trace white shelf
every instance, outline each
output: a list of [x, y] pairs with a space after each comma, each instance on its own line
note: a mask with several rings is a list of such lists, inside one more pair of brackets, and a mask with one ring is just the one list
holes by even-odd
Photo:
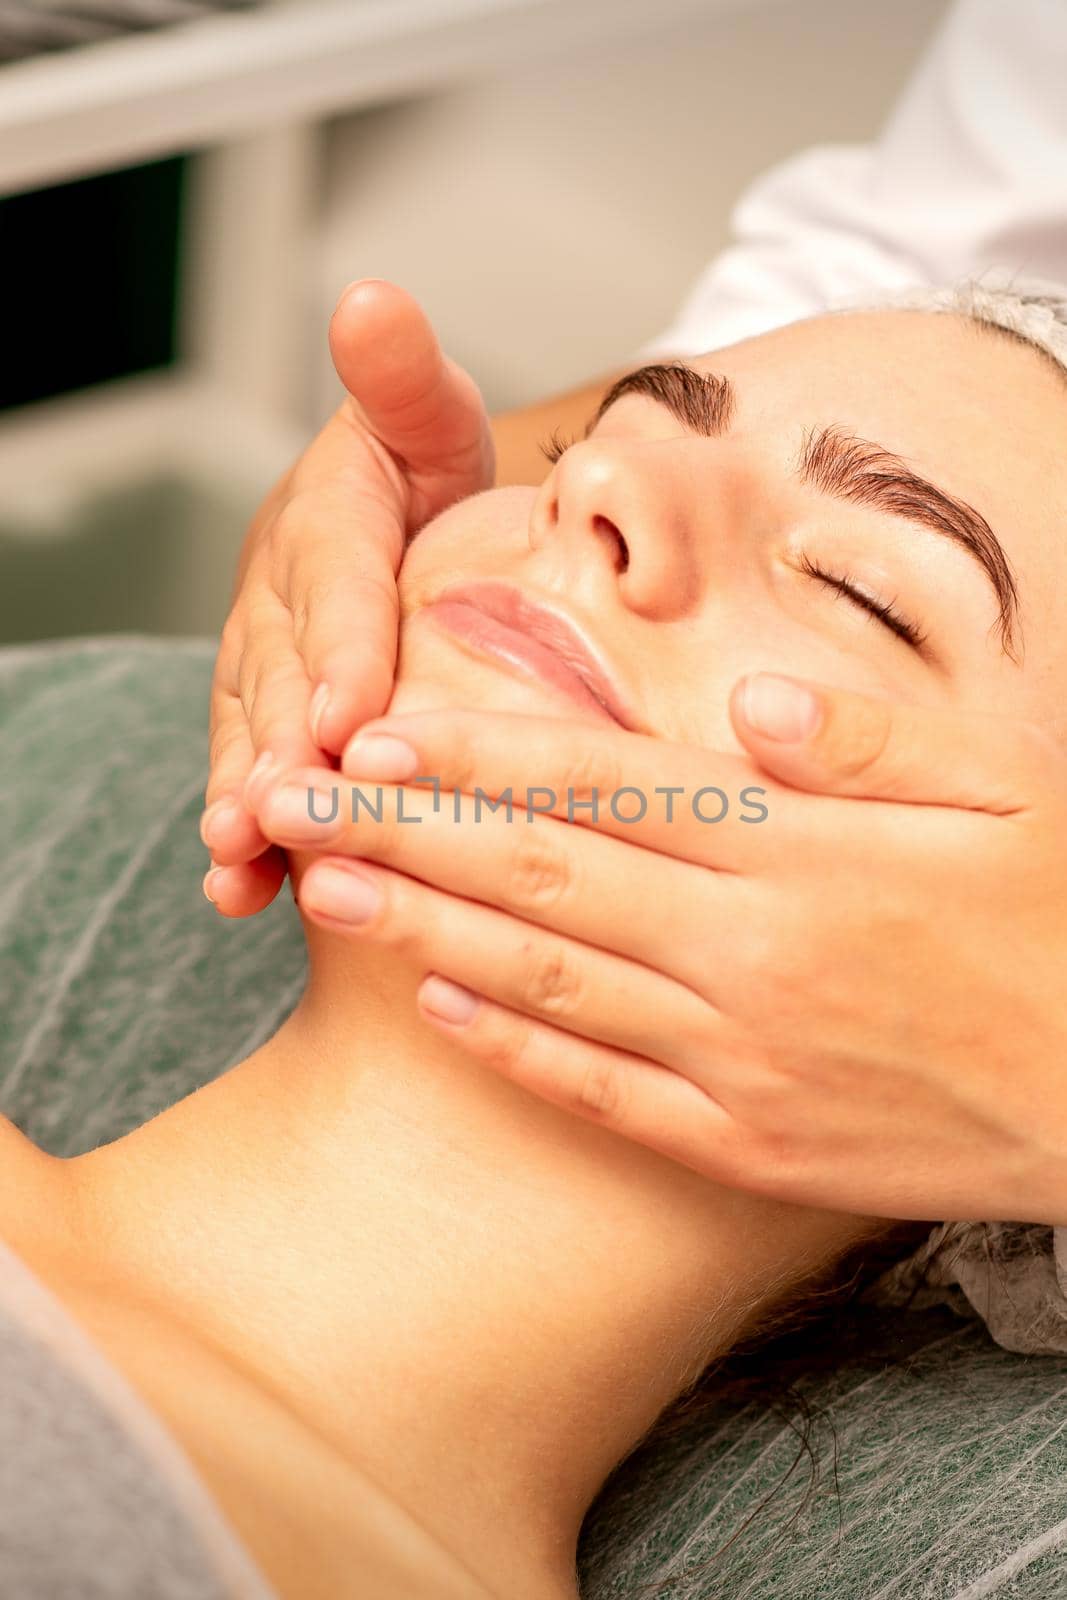
[[203, 375], [178, 369], [138, 376], [5, 413], [0, 434], [0, 520], [17, 524], [35, 537], [61, 536], [76, 518], [79, 505], [88, 498], [146, 478], [168, 475], [226, 489], [251, 511], [274, 481], [308, 443], [302, 430], [233, 404], [230, 393]]
[[736, 8], [746, 0], [276, 0], [251, 11], [99, 43], [0, 67], [0, 194], [24, 190], [244, 136], [272, 126], [304, 122], [446, 86], [472, 76], [646, 30], [659, 32], [678, 20]]

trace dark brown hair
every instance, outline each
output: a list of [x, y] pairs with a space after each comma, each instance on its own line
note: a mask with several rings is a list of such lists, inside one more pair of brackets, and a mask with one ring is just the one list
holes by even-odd
[[[665, 1411], [639, 1445], [655, 1437], [656, 1444], [691, 1430], [701, 1414], [714, 1408], [760, 1402], [798, 1436], [798, 1452], [786, 1473], [720, 1547], [688, 1575], [690, 1579], [705, 1573], [711, 1580], [721, 1557], [784, 1488], [805, 1455], [809, 1458], [809, 1481], [803, 1499], [777, 1534], [781, 1540], [809, 1505], [819, 1482], [819, 1462], [811, 1443], [815, 1422], [821, 1412], [796, 1385], [837, 1368], [846, 1359], [876, 1368], [895, 1364], [895, 1353], [870, 1340], [870, 1322], [848, 1316], [868, 1287], [887, 1269], [911, 1254], [930, 1234], [932, 1222], [889, 1223], [883, 1233], [860, 1240], [832, 1263], [794, 1288], [789, 1297], [767, 1307], [729, 1351], [710, 1362], [693, 1384]], [[656, 1600], [674, 1579], [641, 1584], [628, 1591], [628, 1600]], [[920, 1276], [903, 1310], [924, 1284]], [[836, 1480], [836, 1435], [834, 1469]]]

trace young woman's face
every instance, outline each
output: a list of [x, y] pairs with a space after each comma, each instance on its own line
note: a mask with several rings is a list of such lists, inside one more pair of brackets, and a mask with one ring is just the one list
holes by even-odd
[[1049, 362], [1019, 343], [953, 315], [896, 311], [816, 318], [692, 361], [693, 375], [670, 380], [670, 393], [626, 392], [557, 463], [541, 487], [493, 490], [459, 503], [427, 525], [408, 551], [400, 577], [403, 624], [394, 711], [461, 705], [603, 719], [593, 700], [584, 705], [548, 674], [480, 642], [468, 608], [438, 604], [445, 592], [492, 580], [575, 622], [610, 670], [636, 728], [672, 740], [735, 749], [725, 707], [734, 680], [749, 670], [778, 670], [894, 699], [961, 706], [1031, 718], [1067, 737], [1067, 627], [1062, 622], [1067, 502], [1067, 384]]

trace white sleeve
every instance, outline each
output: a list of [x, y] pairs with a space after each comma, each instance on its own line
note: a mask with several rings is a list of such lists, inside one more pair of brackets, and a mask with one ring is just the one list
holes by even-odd
[[877, 142], [868, 146], [822, 146], [805, 151], [764, 175], [742, 196], [731, 221], [736, 240], [704, 270], [667, 330], [640, 348], [640, 359], [697, 353], [765, 331], [861, 295], [979, 276], [990, 268], [1067, 281], [1067, 3], [1055, 0], [957, 0], [911, 79]]

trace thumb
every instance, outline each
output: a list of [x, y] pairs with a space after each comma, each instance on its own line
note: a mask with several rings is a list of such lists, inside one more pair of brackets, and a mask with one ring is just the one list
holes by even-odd
[[379, 279], [361, 279], [344, 289], [332, 316], [329, 333], [331, 353], [338, 374], [349, 394], [349, 410], [397, 459], [421, 508], [420, 522], [457, 498], [492, 486], [495, 468], [494, 450], [488, 414], [476, 383], [464, 370], [445, 356], [430, 322], [414, 297], [398, 286]]
[[740, 679], [730, 698], [730, 715], [737, 737], [766, 772], [794, 787], [834, 795], [951, 806], [1004, 814], [1024, 809], [1039, 791], [1040, 773], [1048, 761], [1050, 741], [1040, 727], [1008, 717], [900, 703], [775, 674], [757, 673]]

